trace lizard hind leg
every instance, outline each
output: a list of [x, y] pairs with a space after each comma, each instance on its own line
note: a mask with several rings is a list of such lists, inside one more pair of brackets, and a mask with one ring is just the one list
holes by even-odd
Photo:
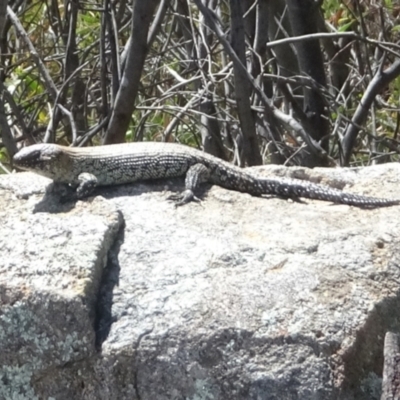
[[188, 170], [186, 174], [185, 183], [185, 190], [181, 193], [177, 195], [173, 195], [168, 198], [176, 201], [176, 206], [182, 205], [192, 201], [201, 201], [194, 195], [200, 184], [209, 181], [210, 173], [207, 167], [202, 164], [198, 163], [191, 166]]

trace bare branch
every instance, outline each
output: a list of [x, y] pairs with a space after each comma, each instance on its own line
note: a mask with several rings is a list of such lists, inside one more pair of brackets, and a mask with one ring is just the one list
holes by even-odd
[[373, 39], [368, 37], [364, 37], [354, 32], [333, 32], [331, 33], [316, 33], [291, 37], [286, 38], [268, 42], [266, 45], [269, 48], [271, 48], [285, 44], [312, 40], [319, 39], [325, 39], [329, 38], [331, 39], [348, 38], [353, 39], [372, 44], [379, 47], [383, 50], [387, 51], [400, 58], [400, 53], [395, 52], [390, 48], [396, 49], [400, 52], [400, 45], [390, 42], [386, 42]]
[[[259, 148], [254, 119], [252, 113], [250, 105], [250, 84], [246, 76], [240, 72], [240, 67], [237, 63], [234, 63], [234, 70], [235, 92], [240, 122], [243, 138], [243, 154], [248, 165], [258, 165], [262, 164], [262, 160]], [[231, 36], [232, 48], [235, 52], [240, 60], [241, 65], [245, 65], [246, 62], [244, 28], [243, 23], [243, 14], [240, 0], [230, 0], [231, 12], [231, 27], [232, 31]]]
[[147, 42], [149, 28], [154, 12], [159, 0], [136, 0], [133, 13], [131, 41], [127, 59], [122, 78], [120, 87], [116, 98], [111, 117], [108, 130], [103, 141], [104, 144], [117, 143], [125, 141], [125, 135], [128, 128], [132, 113], [135, 107], [135, 100], [139, 86], [139, 84], [148, 47], [148, 40]]
[[18, 18], [11, 8], [8, 5], [7, 10], [7, 14], [11, 20], [16, 29], [28, 47], [33, 58], [42, 76], [45, 86], [53, 101], [55, 101], [58, 93], [57, 89], [48, 71], [36, 50], [35, 46], [34, 46], [25, 30], [21, 24]]
[[370, 107], [378, 94], [393, 80], [400, 75], [400, 59], [397, 59], [390, 67], [383, 71], [382, 71], [380, 67], [368, 86], [358, 106], [350, 124], [341, 142], [343, 151], [342, 160], [342, 164], [346, 166], [349, 164], [351, 153], [353, 150], [357, 136], [359, 132], [359, 127], [363, 125], [368, 115]]

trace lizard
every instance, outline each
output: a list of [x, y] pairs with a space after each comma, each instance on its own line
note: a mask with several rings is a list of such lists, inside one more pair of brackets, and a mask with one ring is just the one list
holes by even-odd
[[231, 190], [248, 193], [254, 196], [275, 195], [286, 198], [302, 198], [315, 199], [366, 208], [391, 206], [400, 204], [400, 199], [388, 199], [371, 197], [349, 193], [331, 187], [302, 180], [276, 177], [272, 178], [259, 177], [249, 172], [247, 168], [242, 168], [197, 149], [177, 143], [150, 142], [129, 143], [80, 148], [68, 147], [55, 144], [35, 144], [23, 148], [13, 156], [13, 164], [20, 169], [34, 172], [53, 180], [54, 185], [68, 186], [73, 192], [74, 199], [82, 199], [90, 195], [97, 186], [121, 185], [141, 181], [185, 176], [185, 189], [181, 194], [170, 197], [179, 205], [198, 200], [196, 193], [201, 183], [208, 182]]

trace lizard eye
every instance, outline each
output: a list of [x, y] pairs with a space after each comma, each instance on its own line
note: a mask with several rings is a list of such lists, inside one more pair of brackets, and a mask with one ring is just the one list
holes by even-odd
[[39, 150], [34, 150], [30, 155], [31, 158], [37, 160], [39, 160], [41, 157], [41, 151]]

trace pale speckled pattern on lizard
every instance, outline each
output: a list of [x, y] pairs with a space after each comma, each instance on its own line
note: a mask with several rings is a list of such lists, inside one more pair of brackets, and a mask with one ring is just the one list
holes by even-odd
[[[260, 178], [243, 169], [196, 149], [173, 143], [144, 142], [82, 148], [73, 148], [50, 144], [37, 144], [24, 148], [14, 156], [14, 164], [19, 168], [29, 170], [53, 179], [54, 182], [68, 184], [78, 188], [78, 197], [87, 196], [95, 186], [119, 185], [144, 180], [186, 176], [186, 189], [181, 199], [183, 203], [194, 199], [193, 193], [201, 182], [207, 181], [225, 188], [258, 196], [265, 195], [277, 195], [286, 197], [315, 199], [364, 207], [380, 207], [400, 204], [400, 200], [383, 199], [347, 193], [325, 186], [301, 180], [277, 178]], [[86, 184], [89, 180], [91, 185]]]

